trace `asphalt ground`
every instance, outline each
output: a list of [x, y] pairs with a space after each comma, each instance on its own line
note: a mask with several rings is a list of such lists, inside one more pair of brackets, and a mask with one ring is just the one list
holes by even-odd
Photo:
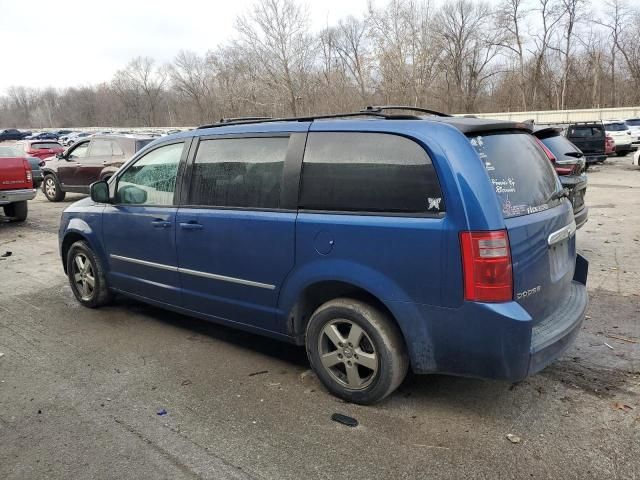
[[[577, 233], [578, 248], [590, 259], [588, 316], [575, 344], [562, 358], [538, 374], [518, 384], [449, 377], [409, 375], [397, 392], [380, 404], [367, 407], [344, 403], [328, 394], [311, 372], [303, 349], [165, 311], [120, 297], [114, 305], [93, 311], [79, 306], [70, 291], [58, 254], [57, 233], [60, 211], [82, 196], [69, 194], [63, 203], [49, 203], [41, 193], [30, 204], [29, 219], [22, 224], [0, 222], [0, 370], [0, 478], [5, 479], [157, 479], [161, 478], [316, 479], [351, 478], [369, 479], [486, 478], [615, 479], [640, 478], [640, 168], [631, 166], [630, 157], [612, 159], [590, 171], [586, 201], [590, 208], [589, 222]], [[352, 429], [330, 420], [335, 411], [355, 417], [360, 425]], [[513, 444], [506, 435], [516, 435], [521, 441]]]

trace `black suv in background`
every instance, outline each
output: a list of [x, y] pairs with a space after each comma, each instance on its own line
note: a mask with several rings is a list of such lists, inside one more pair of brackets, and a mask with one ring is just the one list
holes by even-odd
[[21, 140], [32, 132], [22, 132], [16, 129], [5, 129], [0, 131], [0, 141], [11, 140]]
[[583, 152], [579, 149], [561, 133], [561, 128], [546, 126], [538, 126], [533, 128], [533, 133], [541, 142], [558, 175], [563, 187], [568, 190], [568, 198], [572, 203], [577, 229], [586, 223], [588, 216], [588, 208], [585, 203], [584, 198], [586, 193], [587, 181], [585, 158]]
[[577, 147], [584, 155], [584, 159], [586, 163], [586, 169], [591, 164], [604, 162], [607, 158], [605, 151], [606, 135], [604, 127], [601, 122], [580, 122], [569, 125], [566, 134], [567, 139]]

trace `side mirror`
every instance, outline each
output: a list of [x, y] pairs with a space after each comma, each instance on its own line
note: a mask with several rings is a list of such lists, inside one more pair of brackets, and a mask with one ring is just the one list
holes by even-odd
[[146, 203], [147, 199], [147, 192], [144, 190], [134, 185], [127, 185], [118, 189], [118, 198], [120, 203], [126, 204], [130, 204], [134, 205]]
[[90, 196], [93, 201], [97, 203], [109, 203], [109, 187], [107, 181], [101, 181], [95, 182], [90, 185]]

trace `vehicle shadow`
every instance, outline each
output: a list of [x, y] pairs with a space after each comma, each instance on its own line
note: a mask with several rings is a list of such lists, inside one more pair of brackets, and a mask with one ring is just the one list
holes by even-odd
[[274, 339], [212, 322], [176, 313], [132, 299], [118, 296], [116, 302], [117, 307], [126, 309], [143, 315], [152, 317], [153, 319], [194, 334], [206, 336], [202, 341], [215, 340], [231, 344], [236, 347], [249, 350], [289, 363], [298, 367], [309, 367], [304, 347], [298, 346]]

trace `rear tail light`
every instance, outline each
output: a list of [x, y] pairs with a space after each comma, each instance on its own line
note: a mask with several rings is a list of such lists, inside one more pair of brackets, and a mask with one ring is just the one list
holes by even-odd
[[26, 177], [26, 181], [28, 182], [32, 182], [32, 172], [30, 164], [27, 159], [23, 159], [23, 164], [25, 171]]
[[578, 173], [579, 168], [578, 164], [565, 164], [561, 165], [555, 164], [554, 167], [558, 175], [569, 175], [573, 173]]
[[513, 281], [512, 266], [508, 236], [506, 229], [496, 231], [474, 232], [460, 232], [460, 238], [464, 283], [464, 297], [467, 301], [490, 302], [505, 302], [513, 299]]

